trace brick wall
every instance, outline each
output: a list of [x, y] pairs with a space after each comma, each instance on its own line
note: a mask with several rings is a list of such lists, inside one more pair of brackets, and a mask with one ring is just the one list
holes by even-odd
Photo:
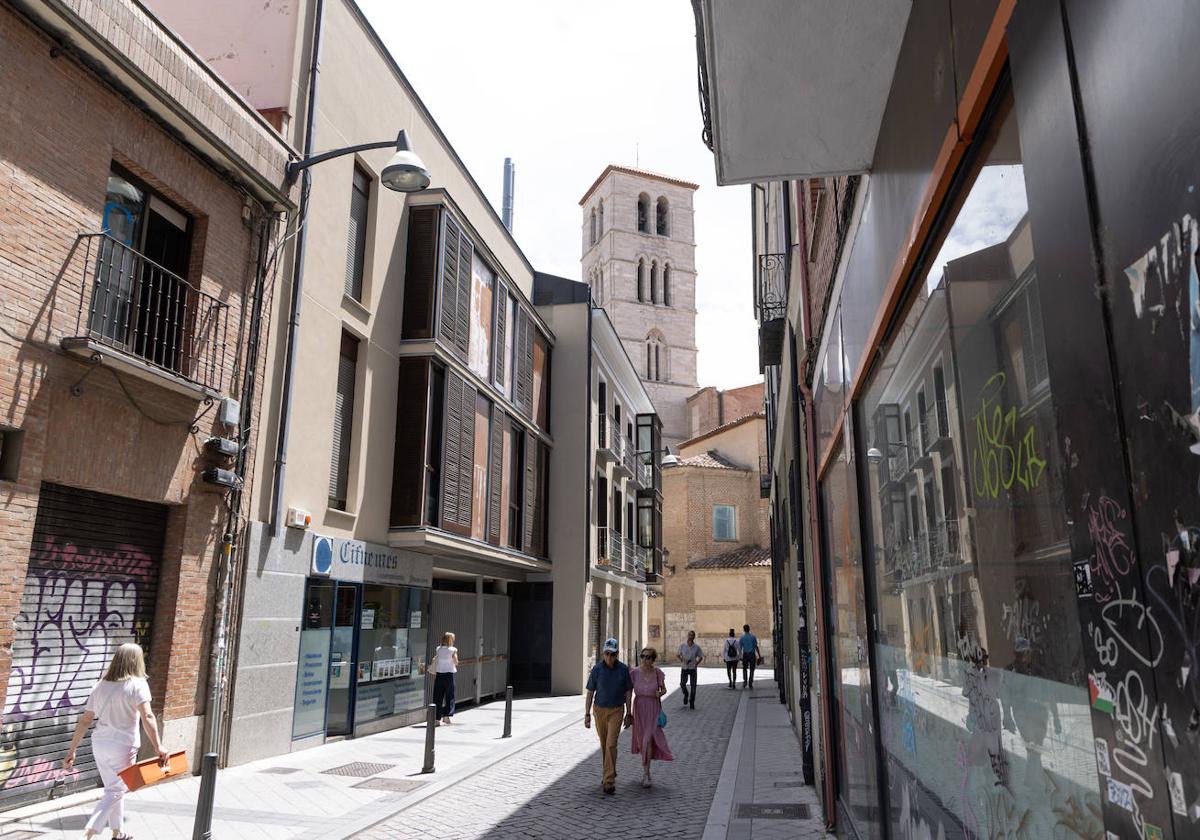
[[59, 349], [61, 338], [76, 334], [81, 292], [86, 295], [87, 278], [68, 257], [78, 233], [99, 231], [110, 163], [117, 160], [193, 216], [195, 232], [189, 280], [230, 306], [229, 329], [223, 345], [227, 369], [225, 393], [236, 393], [235, 362], [245, 335], [243, 296], [253, 281], [256, 242], [251, 227], [242, 221], [242, 192], [67, 54], [50, 57], [52, 42], [5, 6], [0, 9], [0, 173], [0, 423], [25, 431], [24, 447], [17, 481], [0, 483], [0, 552], [7, 572], [0, 581], [0, 693], [7, 689], [14, 624], [18, 614], [40, 485], [45, 481], [171, 505], [152, 641], [152, 686], [165, 721], [202, 713], [214, 564], [224, 521], [224, 494], [200, 482], [198, 472], [209, 465], [201, 450], [202, 440], [214, 431], [214, 413], [198, 400], [102, 366], [97, 368]]
[[751, 414], [763, 411], [764, 387], [761, 382], [747, 386], [721, 391], [709, 386], [698, 391], [689, 397], [687, 403], [689, 430], [689, 435], [693, 437], [704, 434], [724, 425]]
[[818, 332], [814, 337], [819, 342], [827, 310], [827, 305], [836, 273], [838, 240], [838, 222], [849, 189], [849, 177], [843, 176], [838, 178], [812, 179], [803, 182], [800, 188], [800, 196], [809, 242], [799, 245], [808, 261], [809, 282], [812, 298], [811, 303], [814, 323]]

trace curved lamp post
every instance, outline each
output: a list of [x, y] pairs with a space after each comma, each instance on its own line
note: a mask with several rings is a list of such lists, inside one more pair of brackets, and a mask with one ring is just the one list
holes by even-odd
[[286, 183], [290, 186], [301, 171], [330, 159], [362, 151], [393, 147], [396, 152], [380, 174], [380, 182], [390, 190], [406, 193], [419, 191], [428, 187], [430, 180], [429, 172], [419, 157], [412, 151], [406, 130], [401, 129], [394, 140], [374, 142], [345, 147], [314, 155], [288, 163]]

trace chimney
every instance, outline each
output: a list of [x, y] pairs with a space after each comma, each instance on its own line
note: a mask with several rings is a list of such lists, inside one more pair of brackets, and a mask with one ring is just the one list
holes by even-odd
[[515, 178], [515, 167], [511, 158], [506, 157], [504, 163], [502, 219], [504, 225], [511, 231], [513, 227], [513, 209]]

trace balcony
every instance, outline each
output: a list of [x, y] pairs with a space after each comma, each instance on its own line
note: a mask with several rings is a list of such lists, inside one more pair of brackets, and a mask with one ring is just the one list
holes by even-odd
[[653, 487], [653, 468], [650, 462], [650, 453], [637, 453], [635, 457], [634, 481], [641, 489], [649, 489]]
[[624, 477], [631, 478], [635, 475], [634, 456], [631, 443], [619, 433], [619, 429], [614, 429], [611, 438], [611, 450], [613, 454], [613, 472], [614, 478]]
[[104, 233], [79, 234], [64, 266], [64, 278], [79, 277], [79, 307], [74, 335], [61, 340], [65, 349], [113, 364], [129, 373], [192, 396], [218, 397], [226, 388], [229, 330], [229, 306], [126, 245]]
[[946, 400], [940, 399], [935, 402], [934, 410], [928, 412], [922, 422], [924, 438], [929, 449], [938, 452], [948, 452], [952, 450], [953, 442], [949, 432], [950, 427]]
[[598, 415], [597, 432], [597, 460], [601, 464], [619, 459], [620, 436], [619, 431], [614, 429], [606, 414], [602, 413]]
[[897, 483], [902, 483], [910, 469], [909, 448], [903, 444], [891, 444], [892, 450], [888, 458], [888, 470], [890, 481]]
[[631, 575], [635, 581], [646, 581], [646, 573], [649, 563], [650, 549], [630, 543], [629, 548], [629, 555], [632, 559], [632, 566]]
[[781, 363], [785, 329], [788, 292], [788, 255], [784, 253], [759, 254], [754, 291], [756, 316], [760, 326], [759, 340], [760, 360], [760, 370], [770, 366], [777, 366]]
[[930, 550], [931, 564], [935, 567], [952, 567], [961, 563], [961, 554], [959, 524], [957, 520], [948, 520], [938, 523], [930, 534]]
[[[598, 526], [596, 530], [597, 532], [597, 559], [596, 566], [607, 568], [614, 566], [612, 555], [610, 548], [610, 529], [605, 526]], [[618, 544], [617, 561], [618, 566], [620, 559], [619, 546]]]

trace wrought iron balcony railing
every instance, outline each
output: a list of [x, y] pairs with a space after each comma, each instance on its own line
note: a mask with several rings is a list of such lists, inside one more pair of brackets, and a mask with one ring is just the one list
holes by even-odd
[[788, 288], [788, 255], [784, 253], [771, 253], [758, 255], [757, 275], [755, 289], [755, 307], [758, 320], [760, 324], [777, 319], [783, 319], [786, 315]]
[[602, 566], [611, 566], [612, 562], [609, 545], [609, 529], [605, 526], [597, 526], [597, 565]]
[[219, 394], [225, 387], [229, 312], [229, 306], [181, 277], [105, 233], [79, 234], [64, 271], [74, 272], [74, 262], [80, 262], [80, 298], [75, 337], [64, 339], [64, 346], [85, 346], [90, 342], [108, 347], [151, 367]]

